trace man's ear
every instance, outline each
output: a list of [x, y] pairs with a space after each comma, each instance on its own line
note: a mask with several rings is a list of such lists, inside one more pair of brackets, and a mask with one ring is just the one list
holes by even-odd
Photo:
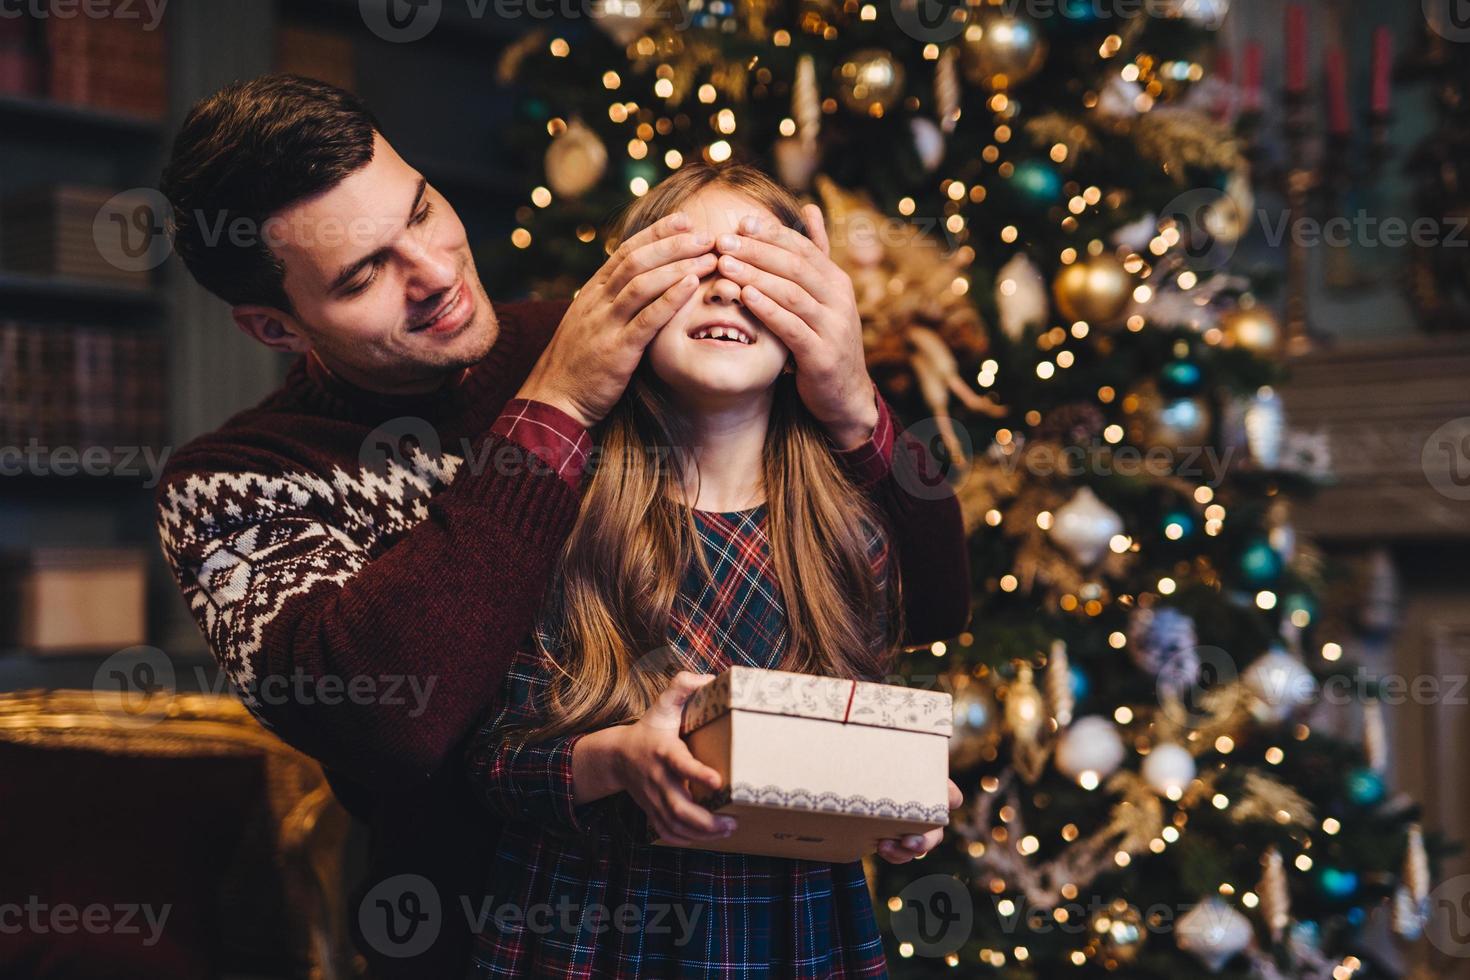
[[311, 349], [312, 345], [301, 332], [293, 318], [279, 310], [265, 306], [244, 305], [232, 307], [232, 316], [235, 323], [240, 330], [257, 341], [277, 351], [288, 353], [304, 354]]

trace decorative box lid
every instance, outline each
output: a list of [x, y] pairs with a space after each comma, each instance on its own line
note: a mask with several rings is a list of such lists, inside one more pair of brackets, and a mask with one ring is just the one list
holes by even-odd
[[733, 709], [816, 719], [950, 737], [952, 726], [952, 698], [948, 693], [853, 680], [734, 665], [698, 691], [685, 703], [680, 734], [688, 734]]

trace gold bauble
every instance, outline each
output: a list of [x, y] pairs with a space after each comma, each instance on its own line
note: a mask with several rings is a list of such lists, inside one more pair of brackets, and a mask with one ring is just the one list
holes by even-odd
[[1192, 85], [1202, 77], [1202, 68], [1198, 64], [1188, 60], [1175, 60], [1159, 63], [1152, 79], [1158, 83], [1163, 98], [1167, 101], [1178, 101], [1187, 95]]
[[1223, 319], [1222, 326], [1228, 342], [1232, 345], [1265, 355], [1273, 354], [1278, 350], [1281, 334], [1279, 322], [1269, 309], [1259, 306], [1240, 308], [1226, 315]]
[[993, 693], [988, 685], [970, 678], [969, 683], [957, 689], [953, 696], [953, 732], [950, 742], [951, 768], [957, 770], [968, 769], [985, 760], [999, 738], [1000, 711]]
[[1061, 269], [1053, 284], [1053, 294], [1059, 310], [1068, 322], [1085, 321], [1091, 325], [1101, 327], [1116, 323], [1127, 308], [1134, 288], [1134, 278], [1117, 258], [1109, 253], [1094, 256], [1087, 256]]
[[1129, 424], [1129, 439], [1135, 446], [1160, 447], [1176, 452], [1197, 448], [1204, 445], [1210, 434], [1213, 415], [1207, 402], [1199, 398], [1168, 398], [1163, 396], [1154, 384], [1148, 383], [1126, 397], [1124, 405]]
[[1047, 45], [1037, 24], [1025, 17], [1009, 14], [999, 9], [981, 9], [964, 32], [964, 73], [970, 82], [994, 90], [1003, 90], [1026, 81], [1039, 71], [1046, 59]]
[[545, 164], [547, 182], [555, 195], [574, 199], [585, 193], [597, 184], [605, 172], [608, 160], [607, 150], [595, 132], [579, 120], [573, 119], [562, 134], [555, 138], [546, 151]]
[[847, 109], [858, 114], [880, 117], [897, 102], [903, 93], [905, 76], [903, 66], [887, 51], [875, 48], [858, 51], [836, 69], [837, 97]]
[[1089, 922], [1089, 937], [1086, 951], [1110, 969], [1133, 962], [1142, 950], [1147, 934], [1141, 913], [1136, 907], [1121, 899], [1116, 899], [1105, 908], [1094, 913]]

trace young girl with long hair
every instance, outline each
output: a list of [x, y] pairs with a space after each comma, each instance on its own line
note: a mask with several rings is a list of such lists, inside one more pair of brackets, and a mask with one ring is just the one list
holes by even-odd
[[[680, 709], [690, 695], [729, 665], [744, 665], [843, 677], [879, 678], [888, 670], [900, 633], [897, 587], [882, 521], [797, 393], [787, 349], [746, 302], [753, 296], [716, 269], [653, 341], [626, 394], [598, 429], [599, 456], [540, 624], [510, 669], [504, 708], [470, 743], [468, 771], [478, 798], [505, 820], [491, 869], [476, 953], [477, 977], [873, 977], [887, 972], [862, 866], [700, 851], [700, 843], [728, 835], [734, 823], [695, 804], [688, 785], [718, 789], [720, 776], [694, 759], [678, 736]], [[619, 232], [624, 239], [678, 210], [726, 256], [755, 228], [772, 237], [809, 234], [799, 203], [773, 180], [748, 167], [694, 165], [680, 170], [632, 205]], [[916, 836], [879, 847], [888, 860], [910, 859], [934, 841]], [[649, 845], [650, 829], [667, 845]]]

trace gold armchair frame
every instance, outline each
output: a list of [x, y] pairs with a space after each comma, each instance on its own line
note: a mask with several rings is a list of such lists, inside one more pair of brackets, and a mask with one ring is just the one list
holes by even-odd
[[289, 903], [288, 915], [298, 923], [304, 941], [297, 957], [309, 980], [346, 980], [350, 975], [345, 906], [342, 895], [343, 849], [351, 820], [336, 800], [317, 762], [289, 747], [261, 726], [235, 697], [161, 691], [144, 698], [121, 692], [59, 689], [0, 693], [0, 741], [55, 750], [76, 749], [130, 756], [161, 757], [257, 756], [263, 760], [275, 840], [249, 843], [271, 849], [279, 867]]

